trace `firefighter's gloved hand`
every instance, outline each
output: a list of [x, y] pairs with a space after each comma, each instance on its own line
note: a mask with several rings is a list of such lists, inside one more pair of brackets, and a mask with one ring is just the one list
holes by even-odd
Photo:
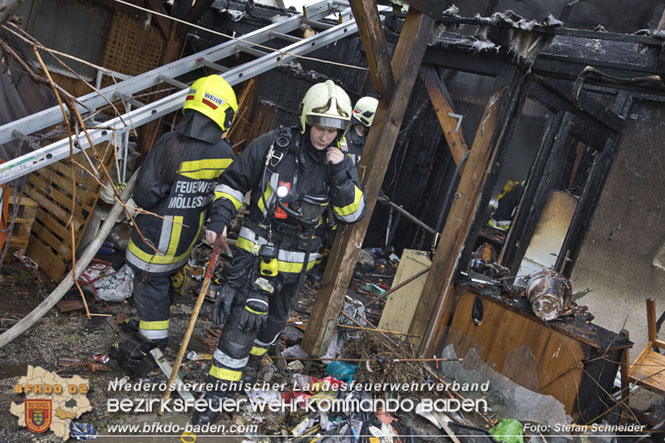
[[239, 320], [238, 325], [239, 329], [246, 331], [260, 331], [267, 321], [269, 302], [269, 297], [274, 291], [274, 286], [265, 278], [259, 276], [252, 284], [252, 289], [249, 294]]
[[237, 293], [237, 289], [232, 288], [229, 284], [225, 284], [216, 294], [212, 316], [213, 324], [221, 324], [230, 314], [232, 303]]

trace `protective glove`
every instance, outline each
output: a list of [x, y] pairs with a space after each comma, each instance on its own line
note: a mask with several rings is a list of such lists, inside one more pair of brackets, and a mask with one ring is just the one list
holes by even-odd
[[226, 284], [217, 292], [212, 313], [212, 319], [214, 324], [222, 324], [229, 315], [231, 310], [232, 303], [237, 293], [237, 290], [233, 288], [228, 284]]
[[269, 302], [269, 296], [274, 290], [273, 285], [265, 278], [259, 277], [251, 284], [252, 288], [249, 293], [245, 305], [244, 310], [241, 312], [238, 324], [238, 328], [245, 331], [260, 331], [267, 321]]

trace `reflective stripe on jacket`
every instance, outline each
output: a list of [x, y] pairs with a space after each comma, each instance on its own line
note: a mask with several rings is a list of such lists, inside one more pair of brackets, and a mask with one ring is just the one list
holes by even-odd
[[206, 216], [206, 210], [213, 197], [213, 190], [220, 176], [233, 161], [233, 152], [229, 144], [220, 138], [215, 144], [188, 137], [182, 137], [186, 146], [183, 159], [178, 168], [172, 184], [160, 180], [160, 168], [164, 167], [165, 162], [164, 157], [169, 155], [167, 142], [177, 134], [172, 132], [162, 137], [148, 154], [139, 172], [134, 193], [134, 199], [138, 206], [154, 214], [142, 213], [135, 217], [136, 225], [145, 239], [134, 228], [130, 239], [125, 259], [132, 267], [154, 273], [171, 273], [185, 264], [195, 243]]

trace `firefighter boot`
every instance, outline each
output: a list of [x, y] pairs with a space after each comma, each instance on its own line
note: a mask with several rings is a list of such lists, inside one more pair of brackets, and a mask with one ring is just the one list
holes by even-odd
[[260, 363], [263, 357], [251, 354], [249, 357], [247, 364], [243, 372], [241, 382], [246, 385], [251, 385], [255, 384], [258, 378], [260, 370]]
[[192, 423], [196, 425], [203, 425], [213, 423], [218, 419], [222, 410], [222, 404], [225, 399], [230, 397], [234, 393], [229, 390], [229, 385], [227, 381], [217, 379], [211, 376], [207, 376], [207, 383], [212, 385], [213, 389], [206, 391], [202, 397], [205, 401], [204, 410], [202, 411], [195, 409], [191, 419]]

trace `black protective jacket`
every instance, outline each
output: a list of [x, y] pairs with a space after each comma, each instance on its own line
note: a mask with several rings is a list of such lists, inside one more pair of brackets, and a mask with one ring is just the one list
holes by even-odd
[[363, 136], [358, 135], [353, 127], [345, 134], [345, 141], [347, 148], [347, 153], [357, 165], [360, 161], [366, 141], [367, 137], [367, 129]]
[[[135, 228], [132, 232], [125, 260], [133, 267], [156, 274], [173, 273], [186, 263], [206, 216], [206, 211], [213, 197], [213, 191], [221, 174], [233, 161], [233, 151], [228, 143], [221, 139], [222, 131], [214, 122], [196, 111], [188, 111], [176, 130], [161, 137], [146, 157], [139, 172], [133, 196], [138, 206], [161, 217], [142, 213], [135, 218], [136, 225], [152, 247], [143, 240]], [[170, 155], [168, 142], [179, 134], [187, 145], [172, 184], [162, 177], [161, 170], [166, 163], [165, 157]]]
[[[296, 237], [305, 238], [314, 235], [314, 230], [328, 210], [337, 222], [353, 223], [365, 216], [366, 206], [364, 195], [359, 186], [355, 165], [347, 155], [339, 165], [328, 164], [324, 151], [318, 151], [309, 145], [307, 135], [303, 135], [295, 128], [283, 128], [268, 133], [254, 140], [221, 177], [220, 184], [215, 190], [215, 199], [208, 228], [220, 233], [229, 223], [241, 204], [245, 193], [251, 191], [249, 217], [245, 221], [236, 246], [256, 254], [258, 246], [271, 240], [279, 245], [279, 272], [296, 273], [301, 272], [303, 261], [307, 260], [307, 269], [314, 265], [320, 243], [289, 241]], [[280, 184], [288, 186], [291, 192], [283, 201], [291, 210], [303, 212], [303, 217], [299, 218], [278, 209], [275, 191]], [[290, 140], [286, 148], [279, 149], [274, 143], [279, 130]], [[272, 145], [273, 151], [266, 168], [266, 159]]]

